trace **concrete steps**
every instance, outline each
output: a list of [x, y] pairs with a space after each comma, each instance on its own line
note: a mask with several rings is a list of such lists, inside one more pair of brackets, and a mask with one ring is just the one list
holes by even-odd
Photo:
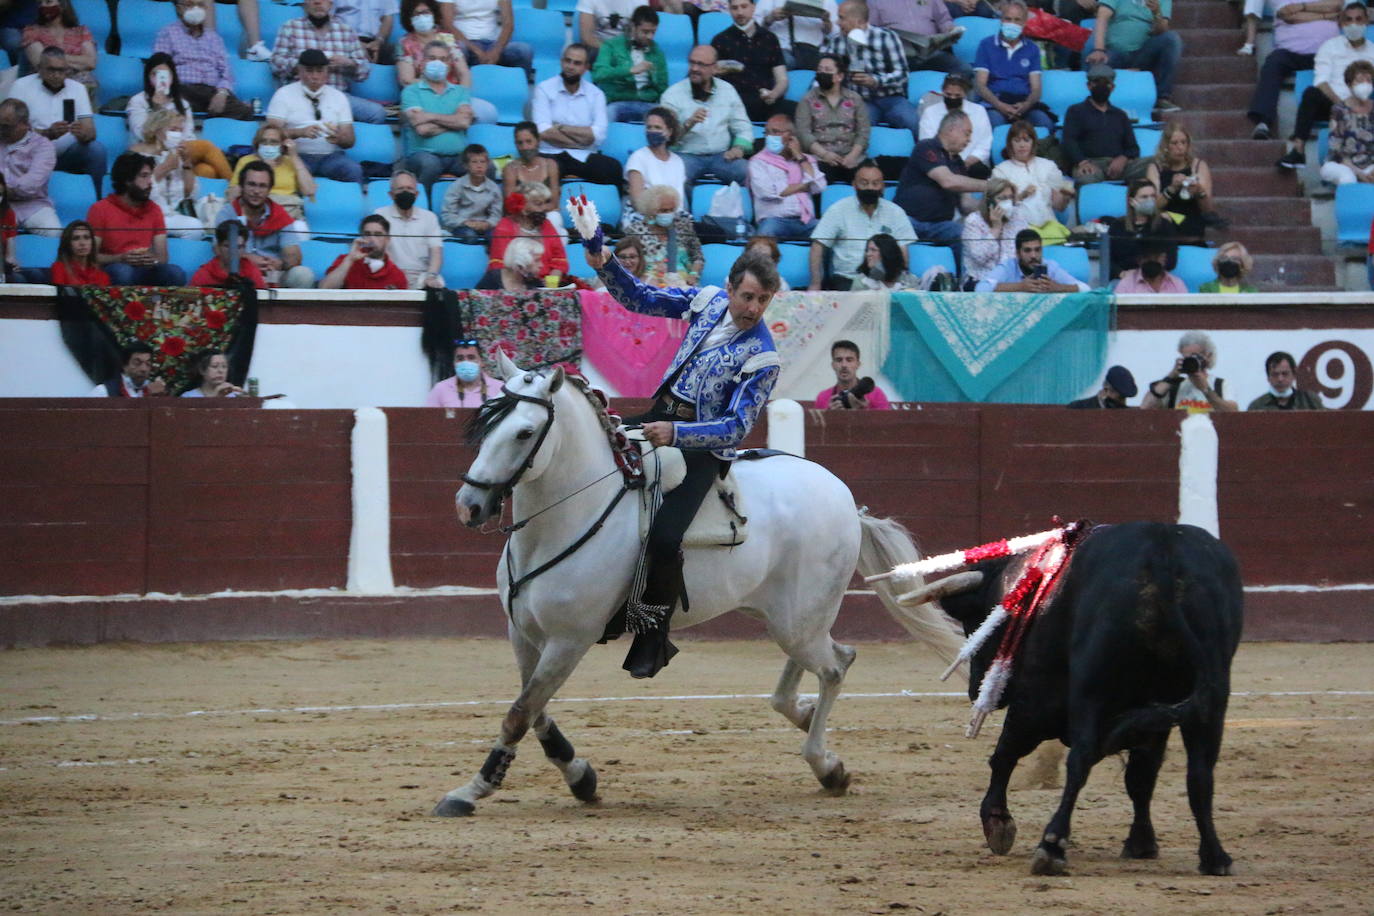
[[[1220, 159], [1207, 159], [1212, 172], [1214, 191], [1218, 199], [1245, 197], [1280, 197], [1288, 195], [1296, 196], [1300, 193], [1297, 177], [1291, 170], [1280, 170], [1274, 167], [1272, 159], [1266, 166], [1239, 168], [1226, 167], [1227, 160], [1224, 156]], [[1242, 141], [1247, 144], [1252, 141]]]

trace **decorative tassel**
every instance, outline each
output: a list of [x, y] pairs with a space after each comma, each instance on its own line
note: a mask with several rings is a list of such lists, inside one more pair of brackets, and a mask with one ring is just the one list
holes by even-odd
[[1048, 541], [1062, 537], [1065, 528], [1056, 528], [1047, 531], [1006, 540], [997, 541], [964, 550], [944, 554], [911, 563], [899, 565], [889, 572], [866, 577], [865, 582], [870, 583], [898, 576], [924, 576], [944, 572], [987, 559], [992, 559], [1024, 552], [1040, 546]]
[[947, 680], [960, 666], [977, 652], [996, 628], [1009, 617], [1008, 613], [1001, 605], [994, 607], [976, 631], [968, 636], [964, 645], [953, 662], [949, 666], [940, 677], [941, 681]]
[[594, 203], [584, 195], [569, 197], [568, 211], [574, 226], [583, 240], [584, 248], [589, 252], [595, 254], [601, 250], [604, 238], [598, 211]]
[[966, 737], [971, 738], [977, 737], [984, 721], [997, 707], [1008, 683], [1010, 675], [1010, 660], [998, 657], [989, 667], [983, 678], [977, 700], [973, 703], [973, 712], [966, 730]]

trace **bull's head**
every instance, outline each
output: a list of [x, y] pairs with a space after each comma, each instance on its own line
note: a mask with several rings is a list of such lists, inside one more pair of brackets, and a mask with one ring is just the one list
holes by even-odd
[[[902, 602], [933, 601], [947, 614], [959, 622], [967, 636], [975, 632], [1021, 572], [1021, 561], [1012, 562], [1008, 557], [978, 563], [970, 569], [929, 583], [901, 598]], [[984, 674], [1000, 643], [1003, 625], [986, 640], [978, 652], [969, 661], [969, 695], [971, 700], [976, 698]]]

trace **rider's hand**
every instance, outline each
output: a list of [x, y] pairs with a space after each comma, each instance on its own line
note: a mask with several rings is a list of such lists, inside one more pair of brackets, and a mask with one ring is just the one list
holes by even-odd
[[646, 440], [656, 447], [670, 446], [674, 439], [674, 424], [666, 421], [654, 421], [643, 424], [643, 430]]

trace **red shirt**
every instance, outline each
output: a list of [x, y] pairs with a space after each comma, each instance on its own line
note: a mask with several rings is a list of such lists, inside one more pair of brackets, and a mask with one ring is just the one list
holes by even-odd
[[[407, 277], [389, 258], [385, 258], [382, 268], [375, 273], [370, 271], [364, 259], [358, 259], [350, 267], [346, 275], [343, 288], [348, 289], [408, 289]], [[325, 273], [331, 272], [345, 260], [346, 255], [339, 255]]]
[[60, 260], [51, 265], [51, 279], [52, 285], [60, 286], [64, 285], [73, 286], [108, 286], [112, 283], [107, 273], [102, 269], [96, 266], [84, 267], [77, 265], [70, 265]]
[[94, 233], [100, 240], [100, 254], [120, 254], [133, 249], [152, 247], [154, 236], [166, 234], [165, 221], [160, 207], [151, 201], [130, 207], [120, 195], [112, 194], [90, 206], [86, 219], [92, 226]]
[[[552, 273], [568, 274], [569, 264], [565, 250], [558, 232], [546, 218], [540, 228], [542, 237], [543, 255], [540, 263], [539, 276], [546, 276]], [[499, 270], [504, 264], [505, 251], [512, 239], [525, 235], [511, 217], [504, 217], [493, 229], [489, 257], [489, 269]]]
[[[190, 285], [198, 287], [223, 287], [227, 285], [228, 271], [220, 262], [218, 258], [213, 258], [200, 267], [191, 278]], [[266, 282], [259, 268], [247, 257], [240, 258], [239, 273], [257, 289], [266, 289]]]
[[0, 218], [0, 243], [7, 242], [8, 240], [16, 237], [18, 228], [17, 217], [13, 209], [7, 209]]

